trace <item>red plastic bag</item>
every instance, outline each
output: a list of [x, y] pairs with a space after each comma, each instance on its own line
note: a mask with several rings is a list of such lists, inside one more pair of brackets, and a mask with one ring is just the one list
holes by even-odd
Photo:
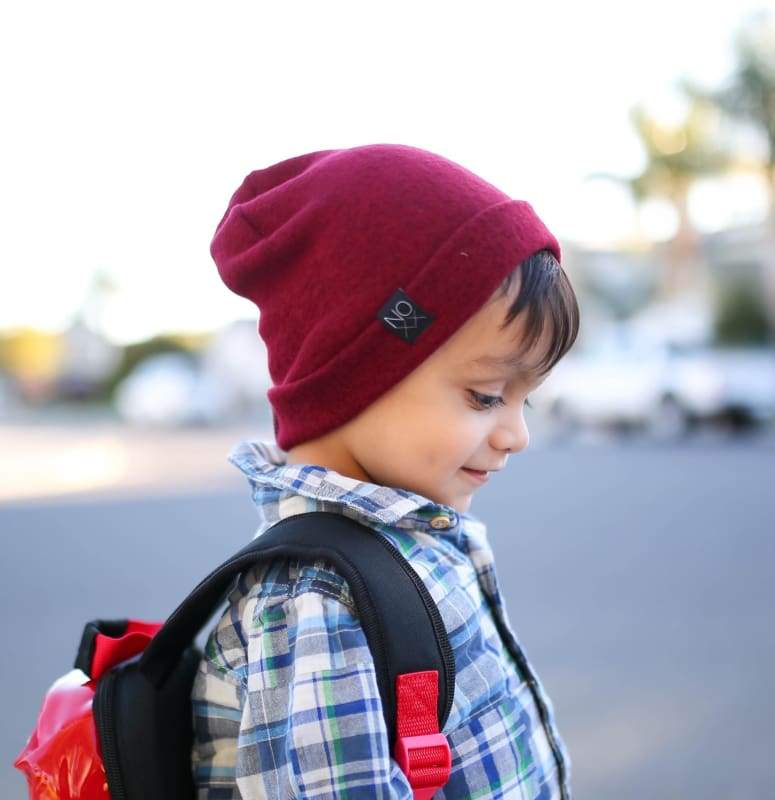
[[14, 766], [24, 772], [28, 783], [30, 800], [111, 800], [92, 706], [98, 680], [107, 670], [143, 651], [163, 623], [126, 620], [117, 625], [98, 620], [87, 624], [79, 653], [83, 669], [77, 667], [56, 680], [45, 695], [35, 728], [23, 749], [14, 762]]
[[74, 669], [55, 681], [49, 689], [44, 699], [35, 728], [26, 745], [13, 764], [26, 774], [31, 800], [110, 800], [92, 709], [96, 683], [78, 669]]

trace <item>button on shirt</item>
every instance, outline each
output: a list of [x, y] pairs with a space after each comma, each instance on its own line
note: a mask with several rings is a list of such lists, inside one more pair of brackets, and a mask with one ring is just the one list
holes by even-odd
[[[264, 562], [241, 576], [230, 595], [226, 609], [209, 635], [193, 686], [194, 742], [192, 760], [198, 800], [320, 798], [411, 800], [413, 791], [390, 751], [373, 660], [347, 583], [326, 560], [284, 558]], [[244, 441], [234, 446], [227, 459], [247, 476], [260, 520], [256, 536], [287, 516], [319, 510], [339, 512], [373, 528], [399, 549], [420, 577], [438, 606], [455, 657], [456, 679], [452, 709], [442, 731], [449, 742], [452, 760], [450, 778], [434, 798], [512, 798], [516, 800], [570, 800], [570, 759], [556, 728], [552, 704], [513, 632], [499, 588], [485, 526], [479, 518], [406, 490], [359, 481], [316, 464], [287, 464], [285, 452], [272, 442]]]

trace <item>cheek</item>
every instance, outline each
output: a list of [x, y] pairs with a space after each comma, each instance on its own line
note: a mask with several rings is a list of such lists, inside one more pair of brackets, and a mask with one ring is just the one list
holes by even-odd
[[400, 426], [400, 434], [393, 436], [382, 435], [382, 440], [390, 450], [393, 462], [403, 454], [410, 452], [414, 455], [410, 462], [404, 459], [405, 468], [416, 475], [440, 475], [470, 456], [472, 437], [470, 428], [460, 416], [445, 408], [434, 408], [421, 413], [418, 408], [414, 414], [403, 416]]
[[448, 469], [451, 463], [463, 462], [469, 457], [471, 449], [482, 435], [484, 420], [470, 405], [463, 388], [446, 385], [426, 385], [406, 386], [403, 391], [382, 406], [379, 418], [370, 427], [369, 436], [372, 441], [376, 438], [383, 452], [390, 453], [391, 462], [396, 463], [408, 452], [415, 453], [415, 464], [422, 470], [436, 471]]
[[427, 438], [429, 456], [437, 467], [444, 470], [456, 469], [471, 460], [471, 454], [478, 449], [485, 434], [483, 427], [472, 410], [468, 415], [458, 413], [443, 419], [438, 417], [433, 427], [429, 424]]

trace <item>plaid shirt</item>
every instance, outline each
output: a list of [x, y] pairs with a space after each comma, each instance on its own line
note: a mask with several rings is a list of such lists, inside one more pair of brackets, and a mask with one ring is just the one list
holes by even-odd
[[[198, 800], [324, 798], [411, 800], [412, 789], [390, 752], [373, 660], [347, 584], [330, 563], [320, 560], [276, 559], [243, 574], [232, 591], [225, 611], [208, 637], [192, 693], [195, 735], [192, 758]], [[510, 625], [498, 584], [484, 524], [479, 519], [406, 490], [362, 482], [315, 464], [285, 464], [285, 453], [274, 443], [245, 441], [234, 446], [227, 459], [246, 474], [261, 521], [256, 536], [283, 517], [315, 510], [336, 511], [369, 525], [400, 549], [423, 581], [438, 606], [455, 657], [456, 677], [453, 706], [442, 732], [448, 737], [452, 759], [450, 778], [434, 798], [510, 798], [514, 800], [570, 800], [570, 759], [555, 726], [552, 704], [520, 648], [516, 661], [502, 642], [483, 594], [487, 593], [510, 631]]]

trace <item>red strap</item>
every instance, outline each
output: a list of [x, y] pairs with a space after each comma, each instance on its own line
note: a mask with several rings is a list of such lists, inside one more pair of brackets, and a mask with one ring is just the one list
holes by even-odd
[[89, 675], [94, 682], [105, 672], [117, 664], [142, 652], [158, 630], [162, 627], [164, 623], [144, 622], [130, 619], [124, 634], [118, 637], [114, 637], [101, 633], [96, 633], [92, 660]]
[[412, 786], [415, 800], [428, 800], [447, 782], [451, 769], [451, 754], [447, 739], [439, 730], [437, 706], [438, 700], [438, 673], [435, 669], [398, 675], [396, 681], [397, 711], [397, 734], [393, 755]]

